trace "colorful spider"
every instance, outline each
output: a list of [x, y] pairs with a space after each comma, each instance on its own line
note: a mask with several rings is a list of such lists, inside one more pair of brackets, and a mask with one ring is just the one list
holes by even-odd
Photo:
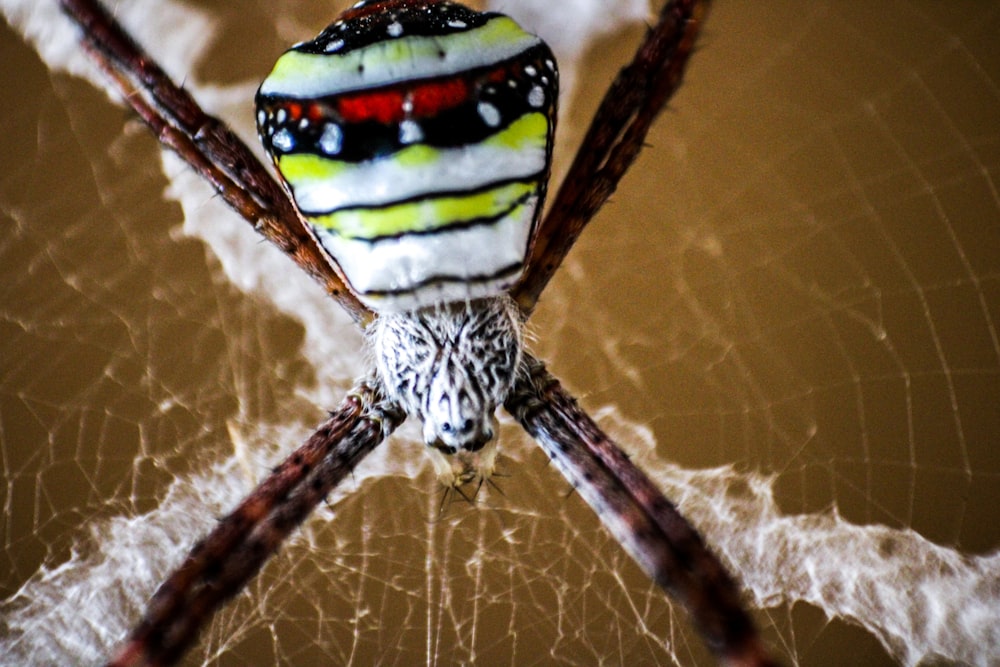
[[[540, 444], [605, 525], [652, 579], [683, 602], [713, 653], [733, 664], [767, 664], [769, 660], [730, 576], [677, 511], [578, 406], [538, 360], [522, 349], [520, 328], [573, 243], [633, 161], [654, 118], [678, 86], [706, 11], [705, 2], [669, 2], [633, 60], [609, 89], [569, 173], [544, 218], [538, 216], [546, 185], [555, 111], [555, 64], [545, 44], [501, 15], [480, 13], [438, 0], [361, 1], [313, 41], [295, 47], [279, 63], [258, 94], [258, 128], [299, 209], [240, 141], [175, 85], [95, 1], [63, 0], [62, 5], [84, 29], [84, 43], [156, 135], [209, 181], [230, 205], [316, 279], [372, 335], [377, 370], [356, 388], [324, 424], [209, 535], [156, 593], [145, 615], [115, 659], [115, 664], [169, 663], [178, 659], [216, 608], [243, 587], [281, 543], [354, 466], [411, 412], [422, 419], [429, 451], [436, 452], [439, 475], [451, 487], [490, 476], [494, 451], [493, 411], [500, 402]], [[491, 174], [468, 171], [495, 161], [498, 154], [507, 154]]]

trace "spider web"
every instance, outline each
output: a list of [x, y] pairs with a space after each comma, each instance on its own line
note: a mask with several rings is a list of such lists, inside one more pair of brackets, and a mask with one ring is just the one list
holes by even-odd
[[[720, 2], [681, 94], [650, 137], [650, 147], [549, 288], [533, 322], [534, 349], [705, 534], [743, 583], [767, 638], [781, 658], [795, 664], [1000, 663], [1000, 344], [996, 325], [1000, 292], [1000, 11], [996, 4], [902, 0], [877, 3]], [[7, 92], [0, 197], [6, 232], [0, 238], [0, 448], [3, 512], [0, 636], [2, 664], [95, 663], [121, 637], [159, 581], [202, 533], [303, 437], [364, 370], [360, 336], [318, 289], [235, 218], [177, 160], [163, 156], [141, 127], [107, 97], [52, 1], [3, 0], [2, 73]], [[281, 663], [690, 664], [709, 661], [685, 619], [638, 571], [526, 437], [508, 422], [503, 429], [502, 495], [488, 488], [472, 503], [444, 504], [410, 423], [372, 456], [207, 631], [189, 664]], [[328, 2], [224, 3], [114, 2], [128, 26], [204, 104], [250, 137], [253, 84], [287, 44], [316, 33], [334, 14]], [[507, 2], [501, 6], [554, 43], [565, 73], [560, 155], [565, 162], [607, 82], [640, 38], [646, 5], [578, 0], [571, 4]]]

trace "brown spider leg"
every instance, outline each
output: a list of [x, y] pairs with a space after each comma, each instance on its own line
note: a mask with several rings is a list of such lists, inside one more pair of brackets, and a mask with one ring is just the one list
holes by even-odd
[[751, 618], [743, 608], [738, 587], [718, 558], [710, 551], [698, 533], [647, 477], [595, 423], [538, 360], [528, 356], [525, 368], [505, 407], [538, 442], [579, 494], [592, 508], [609, 531], [649, 576], [687, 609], [708, 646], [724, 663], [732, 665], [776, 665], [768, 655]]
[[302, 223], [284, 190], [246, 145], [222, 122], [205, 112], [187, 92], [173, 83], [158, 65], [121, 27], [97, 0], [60, 0], [62, 8], [83, 30], [83, 42], [91, 55], [116, 84], [125, 99], [151, 129], [160, 142], [172, 149], [213, 186], [228, 204], [253, 225], [256, 230], [286, 253], [311, 276], [363, 327], [371, 321], [373, 314], [350, 290]]
[[150, 601], [144, 616], [109, 664], [114, 666], [171, 664], [179, 660], [218, 607], [241, 590], [285, 540], [348, 473], [401, 423], [406, 416], [397, 407], [385, 403], [371, 386], [363, 384], [353, 390], [344, 401], [301, 447], [285, 460], [206, 537], [193, 547], [183, 564], [161, 585]]
[[524, 313], [531, 313], [543, 290], [584, 228], [615, 190], [619, 181], [638, 155], [653, 121], [680, 86], [684, 71], [708, 9], [708, 0], [678, 0], [667, 3], [630, 64], [621, 70], [603, 98], [572, 164], [546, 215], [536, 228], [521, 279], [510, 292]]

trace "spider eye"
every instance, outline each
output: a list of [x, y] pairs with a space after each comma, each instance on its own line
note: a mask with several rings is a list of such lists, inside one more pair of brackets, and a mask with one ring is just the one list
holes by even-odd
[[317, 239], [364, 302], [375, 310], [408, 310], [426, 305], [498, 295], [520, 276], [531, 230], [540, 210], [548, 176], [557, 96], [557, 77], [552, 53], [544, 42], [498, 12], [478, 12], [458, 4], [413, 0], [385, 0], [351, 8], [313, 40], [297, 45], [280, 57], [256, 94], [258, 129], [263, 143]]

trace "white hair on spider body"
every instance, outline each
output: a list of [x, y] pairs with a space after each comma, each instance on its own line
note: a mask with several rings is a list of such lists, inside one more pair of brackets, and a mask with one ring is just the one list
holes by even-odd
[[495, 411], [508, 395], [521, 361], [523, 346], [523, 319], [514, 301], [505, 294], [481, 299], [440, 304], [412, 311], [380, 315], [369, 329], [378, 377], [386, 396], [423, 421], [423, 435], [441, 481], [447, 486], [458, 486], [476, 478], [488, 479], [493, 472], [497, 451], [497, 423]]

